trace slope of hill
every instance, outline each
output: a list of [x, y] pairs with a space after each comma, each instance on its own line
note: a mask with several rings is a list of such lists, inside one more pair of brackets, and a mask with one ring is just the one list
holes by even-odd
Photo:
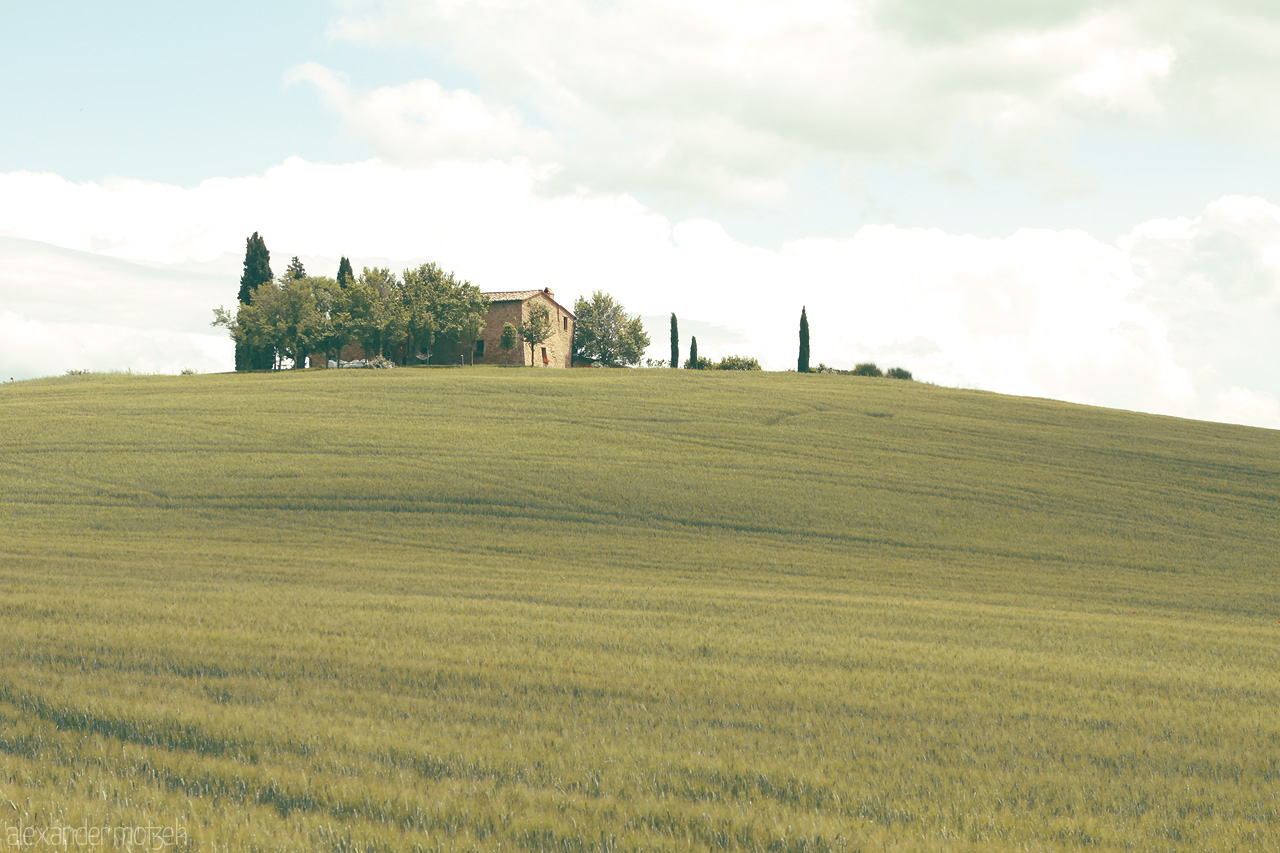
[[87, 376], [4, 385], [0, 401], [0, 826], [165, 826], [199, 846], [324, 849], [697, 847], [791, 849], [1067, 847], [1236, 849], [1280, 847], [1280, 547], [1280, 433], [879, 380], [776, 374], [472, 369], [169, 377]]

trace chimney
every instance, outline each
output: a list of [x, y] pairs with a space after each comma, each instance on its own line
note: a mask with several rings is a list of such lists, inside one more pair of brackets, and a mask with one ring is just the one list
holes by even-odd
[[553, 291], [548, 287], [544, 287], [543, 292], [549, 297], [554, 297]]

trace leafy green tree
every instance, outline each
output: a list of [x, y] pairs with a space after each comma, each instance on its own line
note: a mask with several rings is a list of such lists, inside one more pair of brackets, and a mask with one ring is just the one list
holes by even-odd
[[439, 326], [436, 303], [440, 289], [442, 275], [436, 264], [424, 264], [416, 269], [405, 269], [402, 275], [401, 296], [405, 321], [405, 331], [406, 359], [417, 350], [424, 350], [429, 364]]
[[238, 311], [233, 312], [224, 306], [213, 309], [214, 318], [210, 325], [214, 327], [225, 327], [235, 343], [238, 353], [243, 345], [247, 348], [247, 342], [239, 322], [241, 313], [246, 305], [240, 302]]
[[489, 309], [489, 298], [480, 291], [479, 287], [465, 281], [456, 284], [451, 293], [445, 328], [446, 334], [455, 333], [460, 343], [465, 345], [474, 365], [474, 341], [479, 337], [485, 326], [485, 319]]
[[327, 307], [331, 294], [338, 289], [336, 280], [319, 277], [295, 278], [286, 273], [278, 281], [259, 285], [250, 304], [242, 304], [234, 317], [225, 309], [216, 309], [214, 325], [226, 326], [238, 343], [243, 342], [258, 350], [268, 350], [292, 361], [294, 368], [302, 368], [308, 354], [324, 346], [332, 332]]
[[337, 276], [337, 280], [340, 286], [345, 287], [349, 285], [355, 278], [352, 266], [349, 260], [346, 256], [342, 256]]
[[437, 265], [429, 263], [403, 273], [402, 294], [406, 324], [406, 355], [419, 347], [425, 348], [429, 364], [433, 347], [440, 342], [458, 349], [474, 340], [483, 328], [485, 315], [488, 309], [488, 299], [471, 282], [459, 281], [452, 272], [446, 274]]
[[365, 268], [363, 271], [352, 299], [350, 311], [354, 322], [355, 337], [367, 354], [386, 356], [389, 348], [404, 340], [406, 336], [409, 322], [402, 293], [401, 283], [389, 268]]
[[282, 355], [292, 360], [294, 369], [303, 368], [308, 354], [323, 348], [331, 336], [331, 323], [328, 312], [331, 295], [340, 288], [335, 280], [325, 277], [305, 276], [281, 282], [280, 290], [280, 303], [275, 312], [279, 338], [277, 349]]
[[670, 320], [670, 354], [669, 367], [674, 368], [679, 368], [679, 340], [677, 318], [673, 311]]
[[510, 363], [510, 353], [518, 346], [519, 333], [515, 325], [508, 322], [503, 325], [499, 340], [499, 348], [503, 350], [507, 354], [506, 361]]
[[517, 329], [520, 336], [530, 347], [530, 366], [536, 366], [535, 351], [536, 346], [552, 336], [554, 329], [549, 317], [549, 312], [547, 307], [544, 303], [538, 302], [530, 306], [527, 319], [520, 324]]
[[297, 256], [293, 256], [286, 271], [287, 276], [294, 279], [301, 279], [306, 277], [306, 273], [303, 265]]
[[575, 356], [610, 366], [637, 365], [650, 342], [639, 316], [628, 317], [621, 306], [610, 296], [597, 290], [589, 300], [581, 297], [576, 301], [574, 311], [577, 316], [574, 342]]
[[317, 343], [318, 350], [324, 353], [327, 359], [340, 360], [343, 350], [351, 343], [359, 339], [360, 330], [365, 319], [361, 313], [363, 305], [367, 305], [367, 300], [362, 298], [364, 293], [358, 280], [353, 277], [345, 285], [340, 281], [324, 296], [321, 306], [328, 320], [327, 332]]
[[[255, 231], [246, 241], [246, 251], [243, 271], [238, 294], [238, 304], [252, 304], [254, 292], [260, 285], [273, 281], [274, 277], [270, 267], [270, 255], [262, 237]], [[274, 352], [257, 352], [250, 345], [237, 340], [235, 352], [235, 369], [238, 371], [270, 368], [274, 361]]]
[[797, 366], [797, 372], [809, 372], [810, 368], [809, 364], [810, 356], [809, 326], [807, 318], [806, 310], [803, 306], [800, 319], [799, 338], [799, 352]]

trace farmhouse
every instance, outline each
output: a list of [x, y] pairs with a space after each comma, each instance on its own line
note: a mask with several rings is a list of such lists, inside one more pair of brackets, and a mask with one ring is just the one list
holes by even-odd
[[[490, 299], [490, 305], [480, 337], [472, 341], [438, 340], [431, 354], [430, 364], [457, 364], [461, 363], [571, 367], [576, 314], [555, 301], [553, 291], [545, 287], [541, 290], [490, 292], [482, 294]], [[515, 349], [503, 350], [500, 345], [502, 330], [507, 322], [516, 327], [529, 320], [531, 309], [538, 304], [546, 306], [551, 332], [547, 339], [534, 345], [532, 359], [528, 342], [518, 338]], [[398, 364], [420, 363], [426, 360], [426, 354], [409, 352], [405, 342], [388, 348], [387, 355]], [[349, 363], [363, 364], [368, 355], [359, 343], [351, 343], [342, 349], [341, 362], [345, 366]], [[326, 355], [314, 352], [310, 357], [311, 364], [325, 364]]]
[[551, 329], [548, 339], [534, 346], [532, 365], [537, 366], [560, 367], [572, 367], [572, 352], [576, 315], [555, 301], [553, 291], [546, 288], [539, 290], [496, 292], [484, 293], [491, 301], [484, 328], [474, 345], [473, 359], [475, 364], [517, 364], [530, 365], [530, 347], [525, 341], [519, 341], [515, 350], [505, 351], [499, 347], [503, 327], [507, 322], [517, 327], [529, 319], [529, 311], [539, 303], [547, 308]]

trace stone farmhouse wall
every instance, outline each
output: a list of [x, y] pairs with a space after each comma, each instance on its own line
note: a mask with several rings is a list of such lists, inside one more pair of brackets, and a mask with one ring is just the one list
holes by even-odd
[[530, 348], [523, 340], [518, 341], [516, 349], [504, 351], [499, 347], [502, 329], [507, 322], [517, 326], [528, 319], [532, 305], [541, 304], [546, 306], [553, 331], [552, 336], [534, 347], [533, 366], [572, 367], [572, 348], [576, 316], [556, 302], [552, 291], [545, 289], [541, 291], [523, 291], [486, 294], [491, 301], [484, 328], [477, 342], [474, 364], [491, 364], [530, 365]]

